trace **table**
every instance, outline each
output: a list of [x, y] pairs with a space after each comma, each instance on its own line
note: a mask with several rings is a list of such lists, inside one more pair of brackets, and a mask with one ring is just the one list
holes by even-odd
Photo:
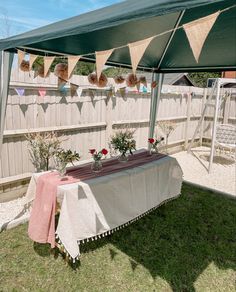
[[[99, 177], [66, 185], [58, 186], [57, 193], [57, 200], [61, 206], [60, 215], [56, 233], [59, 240], [63, 245], [70, 256], [74, 259], [80, 255], [79, 244], [84, 241], [93, 240], [107, 235], [137, 220], [156, 208], [163, 203], [178, 196], [181, 192], [182, 178], [183, 173], [176, 159], [172, 157], [166, 156], [158, 160], [150, 162], [140, 166]], [[37, 179], [42, 173], [37, 173], [32, 176], [26, 197], [28, 202], [34, 199], [36, 189]]]

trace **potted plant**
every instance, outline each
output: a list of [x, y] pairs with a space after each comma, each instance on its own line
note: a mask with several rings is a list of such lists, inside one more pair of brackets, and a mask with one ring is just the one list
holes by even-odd
[[120, 153], [119, 161], [124, 162], [128, 161], [128, 157], [127, 153], [132, 154], [132, 151], [136, 150], [136, 142], [133, 137], [134, 133], [134, 131], [128, 130], [128, 129], [124, 131], [117, 131], [111, 138], [111, 144], [114, 149], [114, 150], [118, 150]]
[[149, 138], [148, 141], [150, 145], [150, 155], [157, 153], [158, 153], [158, 147], [161, 142], [164, 141], [164, 137], [161, 137], [157, 139], [151, 138]]
[[95, 172], [100, 172], [102, 169], [102, 164], [101, 160], [103, 156], [106, 156], [108, 152], [107, 149], [104, 148], [98, 152], [97, 153], [96, 149], [90, 149], [89, 151], [92, 156], [94, 160], [91, 166], [92, 171]]
[[75, 151], [73, 152], [70, 150], [59, 149], [55, 154], [55, 160], [56, 168], [59, 173], [62, 177], [66, 174], [66, 167], [69, 162], [70, 164], [71, 162], [72, 166], [74, 161], [78, 161], [80, 158], [79, 153], [78, 153]]

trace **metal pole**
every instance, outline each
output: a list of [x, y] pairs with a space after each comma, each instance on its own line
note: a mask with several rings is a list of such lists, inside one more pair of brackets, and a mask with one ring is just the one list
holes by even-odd
[[214, 154], [215, 141], [216, 135], [216, 130], [218, 115], [219, 101], [220, 91], [221, 79], [217, 79], [217, 84], [216, 97], [215, 110], [213, 123], [212, 136], [211, 149], [209, 162], [209, 166], [208, 170], [209, 174], [211, 172], [213, 160]]
[[[160, 100], [162, 84], [163, 82], [163, 74], [161, 73], [157, 73], [153, 72], [152, 78], [152, 82], [156, 81], [157, 82], [157, 86], [151, 90], [151, 99], [149, 125], [149, 136], [150, 138], [154, 136], [155, 127], [156, 121], [156, 117]], [[150, 143], [148, 143], [148, 147], [150, 150]]]

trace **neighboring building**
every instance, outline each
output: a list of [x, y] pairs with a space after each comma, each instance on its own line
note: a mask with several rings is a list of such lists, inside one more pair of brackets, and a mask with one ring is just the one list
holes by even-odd
[[[165, 85], [169, 85], [186, 86], [195, 86], [192, 80], [188, 77], [187, 73], [167, 73], [169, 74], [164, 74], [164, 78], [163, 83]], [[145, 75], [147, 79], [148, 83], [151, 83], [152, 79], [152, 74], [150, 73], [146, 73]]]
[[[222, 78], [236, 79], [236, 71], [225, 71], [227, 72], [222, 72]], [[224, 87], [231, 88], [236, 88], [236, 84], [234, 83], [228, 83], [224, 85]]]

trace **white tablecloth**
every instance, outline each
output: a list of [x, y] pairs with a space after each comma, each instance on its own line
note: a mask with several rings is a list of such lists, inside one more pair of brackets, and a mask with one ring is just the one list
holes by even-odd
[[[73, 259], [79, 255], [79, 242], [85, 239], [103, 236], [120, 227], [135, 220], [135, 219], [161, 204], [163, 202], [179, 195], [181, 190], [182, 180], [182, 171], [176, 159], [168, 156], [161, 159], [141, 166], [81, 182], [59, 186], [57, 193], [57, 199], [61, 206], [61, 210], [56, 233], [67, 251]], [[32, 175], [26, 198], [29, 203], [35, 196], [37, 179], [42, 173]]]

